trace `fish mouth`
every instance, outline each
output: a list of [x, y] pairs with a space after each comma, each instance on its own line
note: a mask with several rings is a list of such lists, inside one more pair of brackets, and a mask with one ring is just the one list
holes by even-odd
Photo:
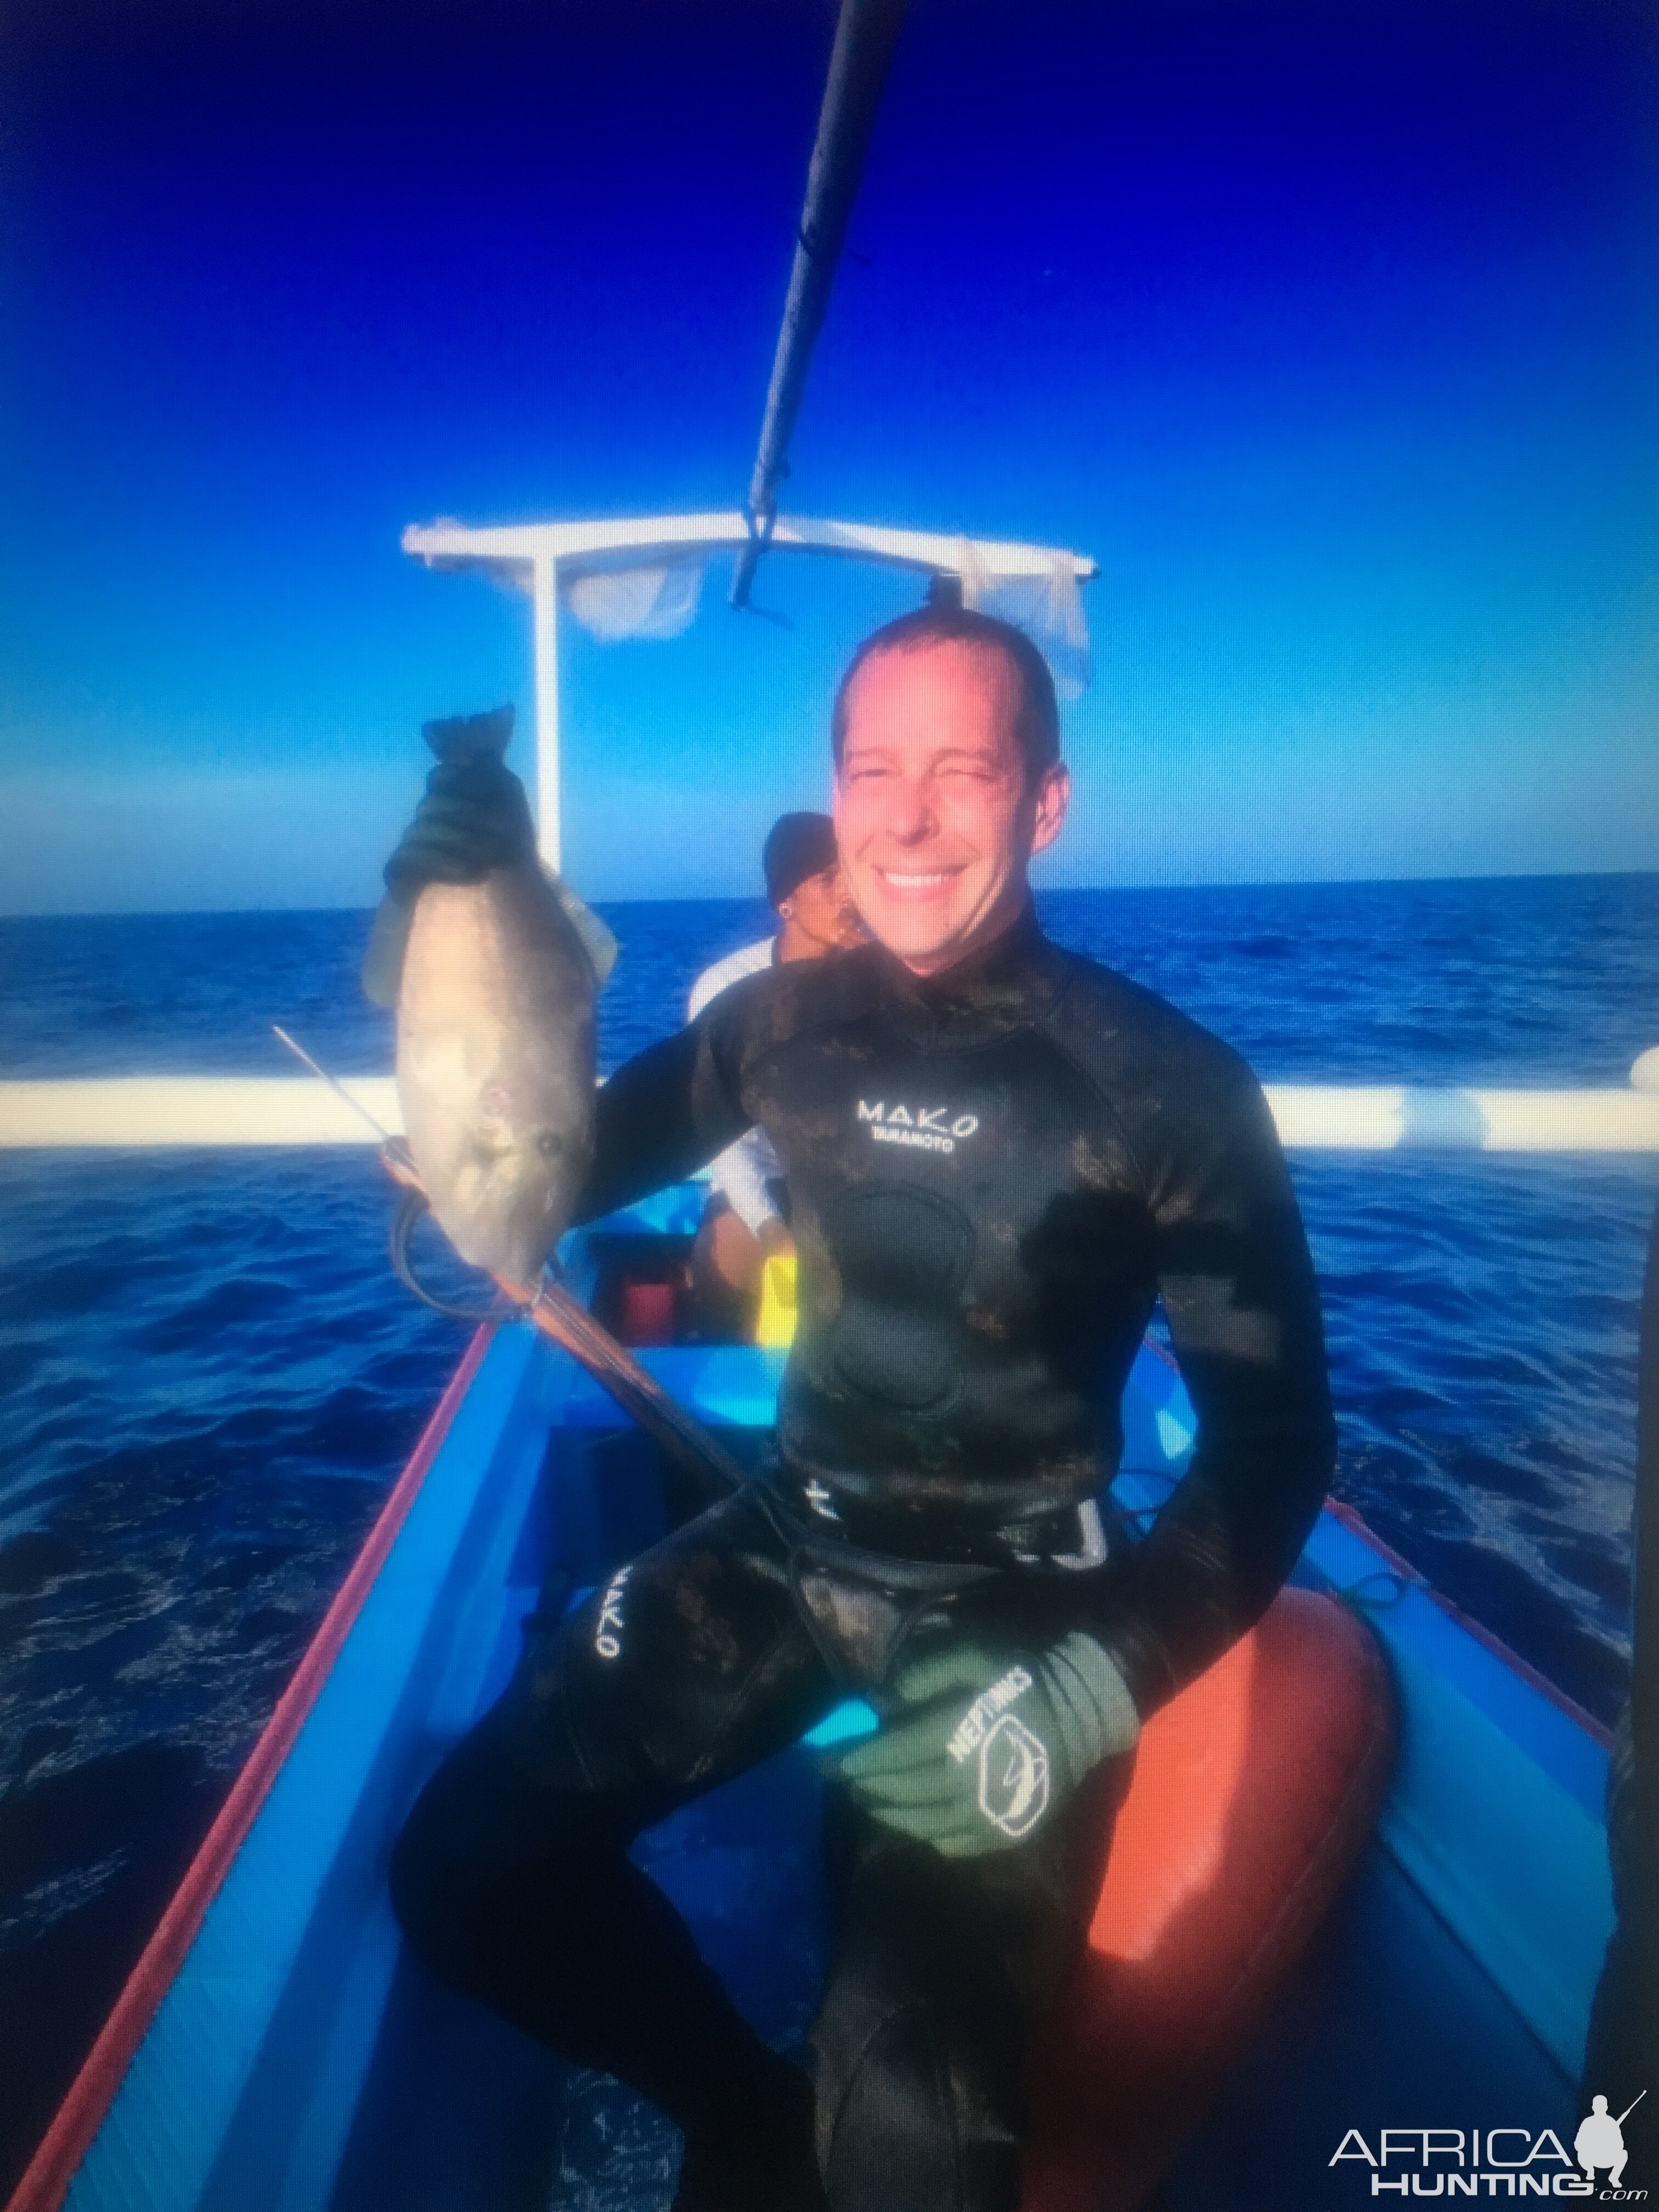
[[538, 1279], [569, 1218], [585, 1175], [585, 1146], [557, 1127], [512, 1131], [485, 1126], [468, 1132], [464, 1152], [449, 1177], [435, 1177], [431, 1203], [441, 1225], [465, 1261], [504, 1279], [528, 1286]]
[[458, 1191], [448, 1207], [433, 1210], [459, 1255], [469, 1263], [511, 1283], [531, 1285], [538, 1279], [557, 1239], [564, 1213], [551, 1190], [531, 1187], [506, 1193], [465, 1194]]

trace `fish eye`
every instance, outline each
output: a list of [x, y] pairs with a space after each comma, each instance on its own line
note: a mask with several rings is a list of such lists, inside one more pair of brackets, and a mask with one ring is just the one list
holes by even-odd
[[551, 1158], [557, 1156], [563, 1149], [562, 1139], [556, 1133], [551, 1131], [543, 1131], [537, 1139], [538, 1152], [545, 1158]]

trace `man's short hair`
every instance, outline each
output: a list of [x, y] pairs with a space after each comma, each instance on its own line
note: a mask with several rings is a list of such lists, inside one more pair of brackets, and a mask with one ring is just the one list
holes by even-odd
[[1024, 758], [1028, 785], [1034, 785], [1060, 757], [1058, 704], [1053, 677], [1044, 655], [1027, 634], [1016, 626], [977, 611], [948, 605], [930, 604], [886, 623], [860, 644], [842, 680], [835, 699], [831, 724], [832, 752], [837, 769], [842, 764], [848, 721], [848, 698], [852, 684], [865, 663], [880, 653], [916, 651], [933, 644], [959, 643], [1000, 652], [1012, 666], [1020, 691], [1014, 732]]

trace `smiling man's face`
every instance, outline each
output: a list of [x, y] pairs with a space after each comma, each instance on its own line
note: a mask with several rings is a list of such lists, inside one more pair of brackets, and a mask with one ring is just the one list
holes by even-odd
[[855, 904], [870, 933], [918, 975], [940, 972], [1003, 932], [1024, 903], [1029, 858], [1056, 837], [1065, 816], [1070, 783], [1063, 767], [1050, 767], [1033, 784], [1017, 735], [1019, 680], [1008, 658], [994, 647], [950, 640], [876, 652], [859, 669], [847, 694], [843, 747], [835, 787], [834, 815], [842, 870]]

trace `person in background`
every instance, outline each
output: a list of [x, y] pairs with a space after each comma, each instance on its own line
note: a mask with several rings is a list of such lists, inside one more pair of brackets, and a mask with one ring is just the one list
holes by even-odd
[[[816, 959], [863, 942], [864, 933], [841, 875], [831, 817], [821, 812], [790, 811], [776, 819], [762, 848], [767, 898], [782, 923], [777, 933], [741, 948], [704, 969], [690, 988], [687, 1020], [695, 1020], [714, 997], [731, 985], [775, 964]], [[721, 1152], [708, 1171], [711, 1192], [691, 1260], [694, 1293], [705, 1315], [738, 1326], [757, 1295], [765, 1259], [794, 1249], [778, 1204], [783, 1175], [770, 1139], [757, 1126]]]

